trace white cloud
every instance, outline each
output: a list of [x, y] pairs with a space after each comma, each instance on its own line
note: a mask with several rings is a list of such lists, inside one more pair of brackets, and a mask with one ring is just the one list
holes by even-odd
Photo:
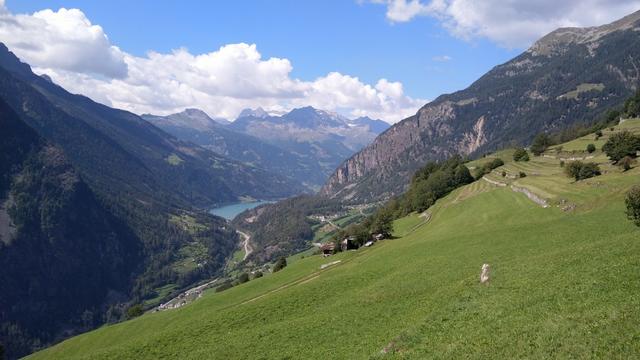
[[0, 2], [0, 40], [22, 59], [32, 65], [37, 73], [46, 73], [57, 83], [73, 92], [84, 94], [100, 102], [137, 113], [169, 114], [190, 107], [201, 108], [211, 116], [234, 119], [243, 108], [260, 106], [269, 111], [284, 111], [307, 105], [352, 116], [366, 115], [395, 122], [415, 113], [427, 101], [406, 96], [401, 83], [380, 79], [375, 86], [364, 83], [356, 77], [333, 72], [312, 81], [307, 81], [290, 77], [293, 66], [288, 59], [275, 57], [263, 59], [255, 44], [229, 44], [206, 54], [192, 54], [186, 49], [177, 49], [169, 53], [150, 52], [145, 56], [135, 56], [122, 51], [110, 43], [102, 28], [92, 24], [79, 9], [42, 10], [31, 15], [14, 15], [2, 7]]
[[389, 20], [396, 22], [405, 22], [410, 20], [417, 16], [427, 12], [427, 7], [421, 4], [419, 0], [409, 0], [408, 2], [405, 0], [396, 0], [389, 2], [387, 11], [386, 15]]
[[436, 62], [447, 62], [452, 60], [452, 57], [447, 55], [439, 55], [441, 56], [436, 56], [432, 57], [432, 60]]
[[35, 66], [48, 67], [72, 71], [92, 73], [109, 77], [125, 77], [127, 73], [127, 67], [124, 61], [124, 54], [116, 47], [112, 45], [101, 27], [91, 23], [82, 12], [76, 9], [61, 9], [55, 12], [51, 10], [42, 10], [30, 15], [13, 15], [9, 13], [3, 3], [0, 3], [0, 39], [25, 61]]
[[532, 44], [535, 40], [559, 27], [576, 26], [594, 26], [608, 23], [640, 9], [640, 0], [529, 0], [423, 0], [375, 0], [374, 3], [385, 3], [387, 7], [386, 17], [393, 22], [407, 22], [418, 16], [428, 16], [438, 19], [447, 30], [455, 36], [465, 39], [486, 38], [506, 47], [525, 48]]

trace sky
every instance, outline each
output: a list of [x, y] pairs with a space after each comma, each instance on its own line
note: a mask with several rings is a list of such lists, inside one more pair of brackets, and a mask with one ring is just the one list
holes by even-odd
[[0, 40], [38, 73], [45, 73], [68, 90], [86, 95], [97, 101], [138, 113], [170, 114], [191, 107], [203, 109], [211, 116], [233, 120], [242, 109], [260, 107], [276, 112], [309, 105], [353, 117], [366, 115], [393, 123], [413, 114], [424, 104], [440, 95], [465, 88], [487, 71], [526, 50], [535, 40], [558, 27], [602, 25], [640, 9], [640, 0], [526, 0], [403, 0], [243, 1], [146, 1], [0, 0]]

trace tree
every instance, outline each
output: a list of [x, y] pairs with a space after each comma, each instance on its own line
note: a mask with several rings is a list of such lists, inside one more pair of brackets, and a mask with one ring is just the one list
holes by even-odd
[[600, 170], [597, 164], [593, 163], [584, 163], [580, 161], [572, 161], [565, 166], [565, 172], [569, 177], [573, 177], [577, 181], [597, 176], [601, 174]]
[[586, 148], [586, 150], [588, 153], [592, 153], [595, 152], [596, 148], [594, 144], [588, 144]]
[[629, 118], [640, 117], [640, 90], [638, 90], [635, 94], [635, 95], [626, 100], [624, 106], [624, 115]]
[[392, 212], [385, 207], [379, 210], [376, 214], [372, 222], [371, 227], [371, 233], [377, 234], [390, 235], [393, 231], [393, 222], [394, 218]]
[[579, 172], [578, 177], [576, 180], [581, 180], [601, 175], [601, 172], [598, 165], [594, 163], [587, 163], [582, 166], [582, 167]]
[[94, 316], [93, 312], [89, 310], [85, 310], [81, 315], [81, 319], [85, 328], [89, 329], [93, 326], [94, 320]]
[[253, 274], [253, 279], [255, 279], [263, 277], [263, 273], [260, 271], [255, 271]]
[[633, 164], [635, 160], [629, 156], [625, 156], [624, 158], [619, 161], [618, 165], [619, 165], [624, 169], [622, 170], [627, 171], [631, 169]]
[[537, 135], [534, 139], [530, 149], [534, 155], [538, 156], [544, 152], [552, 143], [551, 138], [546, 134], [542, 133]]
[[245, 272], [241, 273], [238, 278], [238, 283], [240, 284], [248, 282], [250, 280], [249, 278], [249, 274]]
[[637, 185], [630, 189], [630, 190], [627, 194], [625, 199], [626, 209], [626, 213], [629, 219], [633, 221], [635, 225], [640, 226], [640, 185]]
[[519, 173], [519, 177], [521, 178], [525, 178], [527, 176], [525, 172], [520, 171]]
[[272, 271], [274, 273], [279, 271], [283, 269], [287, 266], [287, 262], [285, 257], [280, 257], [274, 265]]
[[513, 160], [517, 162], [522, 161], [529, 161], [529, 157], [527, 151], [523, 148], [517, 148], [514, 153], [513, 156]]
[[620, 118], [621, 112], [618, 110], [611, 110], [607, 112], [606, 118], [606, 122], [610, 124], [616, 121]]
[[492, 170], [496, 168], [504, 165], [504, 161], [500, 158], [495, 158], [490, 164], [490, 166]]
[[135, 304], [127, 309], [127, 318], [130, 319], [137, 317], [143, 314], [144, 311], [142, 305], [140, 304]]
[[216, 287], [215, 291], [217, 292], [221, 292], [233, 287], [233, 284], [229, 281], [227, 280], [217, 287]]
[[635, 154], [640, 150], [640, 136], [637, 136], [626, 130], [612, 135], [604, 145], [602, 149], [611, 160], [616, 163], [627, 156], [634, 158], [638, 155]]

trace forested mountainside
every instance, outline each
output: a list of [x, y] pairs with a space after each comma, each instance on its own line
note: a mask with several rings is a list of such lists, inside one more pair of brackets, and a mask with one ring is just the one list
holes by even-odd
[[142, 246], [128, 225], [109, 212], [70, 164], [62, 149], [45, 141], [26, 125], [4, 101], [0, 100], [0, 187], [0, 265], [3, 269], [0, 275], [0, 343], [5, 344], [8, 358], [23, 355], [64, 335], [70, 335], [80, 330], [87, 330], [100, 323], [109, 303], [126, 300], [133, 284], [133, 273], [142, 266]]
[[526, 144], [538, 133], [555, 131], [575, 125], [592, 122], [606, 110], [617, 107], [637, 88], [640, 77], [640, 11], [611, 24], [599, 27], [559, 29], [542, 38], [528, 50], [512, 60], [493, 69], [464, 90], [441, 96], [427, 104], [414, 115], [396, 124], [375, 139], [372, 143], [339, 166], [321, 190], [321, 194], [349, 202], [362, 203], [386, 198], [402, 192], [413, 172], [429, 160], [440, 160], [455, 154], [474, 156], [511, 144]]
[[[250, 196], [258, 198], [278, 198], [295, 194], [302, 188], [283, 177], [231, 160], [195, 145], [177, 139], [131, 113], [101, 105], [83, 96], [70, 94], [60, 87], [32, 73], [28, 65], [20, 63], [3, 45], [0, 49], [0, 66], [6, 70], [2, 77], [2, 94], [23, 119], [44, 137], [53, 139], [64, 147], [70, 157], [82, 167], [85, 175], [109, 183], [126, 181], [139, 192], [150, 193], [150, 188], [156, 186], [185, 202], [206, 206], [235, 200], [242, 196]], [[99, 158], [102, 168], [98, 169], [95, 162]]]
[[[264, 199], [284, 197], [301, 192], [303, 188], [287, 178], [223, 157], [196, 145], [179, 140], [131, 113], [98, 104], [85, 97], [71, 94], [47, 79], [33, 74], [29, 66], [20, 62], [6, 47], [0, 46], [0, 98], [6, 105], [2, 114], [22, 123], [2, 130], [2, 135], [19, 144], [28, 143], [18, 137], [27, 125], [36, 136], [46, 143], [35, 150], [23, 149], [16, 145], [11, 151], [28, 155], [4, 157], [2, 167], [12, 171], [3, 174], [6, 202], [12, 210], [3, 212], [2, 222], [7, 232], [16, 233], [16, 240], [0, 249], [0, 267], [12, 269], [5, 272], [12, 279], [2, 283], [2, 340], [12, 357], [25, 354], [40, 346], [109, 321], [117, 321], [125, 317], [127, 307], [137, 304], [153, 305], [172, 293], [195, 282], [218, 274], [238, 243], [238, 236], [223, 219], [210, 215], [200, 208], [248, 196]], [[23, 222], [29, 222], [28, 231], [20, 231]]]
[[233, 221], [233, 225], [238, 228], [251, 233], [251, 241], [254, 248], [248, 260], [257, 264], [261, 264], [308, 249], [314, 236], [313, 226], [321, 223], [317, 220], [313, 220], [312, 215], [331, 215], [342, 211], [343, 207], [339, 202], [315, 196], [303, 195], [270, 204], [264, 205], [244, 212], [236, 217]]

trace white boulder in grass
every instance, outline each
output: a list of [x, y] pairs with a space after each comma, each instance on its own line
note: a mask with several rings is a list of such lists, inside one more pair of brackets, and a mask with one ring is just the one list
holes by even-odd
[[486, 264], [486, 263], [482, 265], [480, 277], [480, 283], [483, 284], [488, 283], [490, 278], [489, 279], [490, 272], [490, 268], [489, 264]]

